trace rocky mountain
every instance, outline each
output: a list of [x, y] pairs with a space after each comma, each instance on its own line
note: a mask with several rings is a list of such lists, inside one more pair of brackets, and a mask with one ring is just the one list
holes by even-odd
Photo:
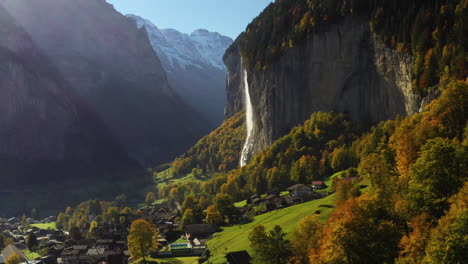
[[[134, 21], [122, 15], [104, 0], [87, 0], [83, 1], [65, 0], [61, 1], [49, 0], [34, 1], [16, 0], [5, 0], [1, 3], [31, 37], [43, 54], [58, 71], [71, 88], [98, 117], [125, 149], [130, 157], [145, 166], [153, 165], [167, 161], [183, 151], [196, 141], [208, 128], [203, 127], [205, 121], [172, 90], [168, 82], [166, 74], [148, 39], [146, 32], [135, 27]], [[45, 138], [42, 143], [50, 145]]]
[[226, 64], [229, 72], [227, 89], [228, 99], [226, 114], [230, 116], [243, 109], [247, 90], [252, 103], [253, 115], [251, 116], [253, 125], [251, 136], [252, 147], [247, 151], [249, 156], [262, 150], [287, 132], [293, 127], [307, 119], [311, 113], [319, 111], [334, 111], [347, 113], [353, 120], [369, 123], [373, 123], [400, 115], [412, 114], [418, 109], [417, 100], [411, 89], [411, 69], [413, 58], [396, 52], [388, 48], [381, 42], [370, 34], [368, 26], [364, 23], [350, 19], [340, 24], [331, 26], [327, 32], [315, 35], [302, 45], [293, 48], [276, 63], [266, 70], [245, 70], [239, 52], [235, 49], [226, 54]]
[[[246, 108], [247, 126], [247, 138], [244, 148], [241, 166], [255, 154], [264, 149], [295, 126], [303, 122], [313, 113], [319, 111], [334, 111], [344, 113], [357, 123], [366, 126], [401, 115], [406, 116], [418, 111], [422, 99], [436, 93], [438, 81], [449, 78], [466, 79], [466, 44], [463, 10], [450, 1], [399, 1], [391, 2], [377, 0], [367, 4], [363, 2], [325, 0], [317, 1], [291, 0], [272, 3], [254, 20], [227, 51], [224, 58], [228, 71], [226, 118]], [[428, 17], [435, 10], [434, 16], [438, 19]]]
[[170, 84], [176, 93], [202, 114], [204, 118], [210, 121], [212, 127], [218, 126], [223, 119], [224, 108], [226, 101], [225, 83], [227, 71], [222, 59], [226, 50], [233, 42], [231, 38], [212, 32], [202, 29], [197, 30], [190, 34], [185, 34], [173, 29], [160, 29], [150, 21], [134, 15], [126, 15], [136, 21], [138, 28], [144, 28], [156, 53], [157, 54], [166, 73]]
[[[124, 148], [99, 120], [95, 114], [74, 94], [68, 82], [47, 58], [41, 52], [27, 33], [10, 15], [0, 2], [0, 68], [0, 166], [2, 187], [39, 183], [50, 181], [54, 182], [65, 175], [69, 178], [77, 177], [81, 179], [98, 175], [102, 178], [114, 178], [131, 171], [139, 169], [138, 165], [129, 158]], [[114, 164], [119, 164], [118, 169]]]

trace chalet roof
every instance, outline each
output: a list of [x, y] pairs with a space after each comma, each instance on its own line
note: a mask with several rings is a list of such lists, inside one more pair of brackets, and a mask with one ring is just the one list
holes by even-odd
[[194, 224], [190, 225], [186, 225], [185, 228], [186, 233], [193, 234], [208, 234], [215, 233], [216, 230], [214, 226], [210, 224]]
[[309, 187], [303, 184], [297, 184], [292, 186], [286, 189], [289, 191], [293, 191], [297, 189], [307, 187], [305, 188]]
[[23, 252], [15, 246], [10, 244], [1, 251], [1, 253], [3, 256], [3, 257], [5, 260], [9, 258], [11, 255], [16, 254], [20, 256], [21, 260], [21, 261], [25, 261], [27, 259]]
[[94, 249], [90, 249], [87, 251], [87, 255], [92, 255], [94, 256], [99, 255], [103, 255], [105, 251], [105, 249], [103, 248], [92, 248]]
[[97, 240], [96, 243], [99, 244], [111, 244], [115, 241], [111, 239], [99, 239], [101, 240]]
[[76, 250], [72, 248], [68, 249], [67, 249], [63, 251], [61, 255], [64, 256], [75, 256], [80, 254], [80, 250]]
[[77, 250], [86, 250], [88, 249], [88, 245], [76, 245], [72, 247], [74, 248], [72, 249]]
[[230, 262], [228, 263], [237, 264], [250, 264], [251, 257], [248, 253], [248, 252], [244, 250], [244, 251], [231, 252], [226, 255], [226, 259]]
[[325, 185], [325, 182], [323, 181], [312, 181], [312, 185]]

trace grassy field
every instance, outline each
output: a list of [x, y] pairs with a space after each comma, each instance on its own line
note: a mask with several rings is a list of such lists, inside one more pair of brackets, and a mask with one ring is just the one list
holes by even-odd
[[[334, 209], [330, 207], [334, 205], [334, 195], [330, 195], [330, 196], [320, 199], [297, 205], [263, 214], [255, 217], [253, 222], [243, 225], [236, 225], [223, 228], [223, 231], [215, 234], [213, 238], [208, 243], [208, 247], [211, 252], [213, 257], [209, 259], [210, 263], [217, 264], [225, 263], [225, 254], [232, 251], [246, 250], [250, 251], [248, 236], [253, 227], [259, 224], [263, 224], [268, 231], [276, 225], [280, 225], [288, 235], [294, 230], [300, 220], [306, 216], [314, 214], [316, 211], [320, 210], [320, 218], [324, 221], [328, 218]], [[328, 207], [323, 207], [324, 205]]]
[[[157, 261], [158, 264], [198, 264], [198, 258], [200, 257], [184, 257], [174, 258], [156, 259], [148, 257], [146, 259], [150, 261]], [[135, 262], [132, 263], [142, 263], [141, 260], [142, 259], [140, 259]]]
[[166, 170], [159, 173], [158, 174], [156, 178], [154, 178], [157, 188], [161, 188], [164, 187], [170, 183], [182, 183], [190, 181], [202, 181], [198, 179], [191, 173], [186, 175], [186, 176], [179, 178], [173, 178], [172, 172], [172, 168], [170, 168]]
[[50, 223], [40, 224], [32, 224], [30, 225], [38, 228], [41, 229], [50, 230], [48, 229], [57, 230], [56, 223], [54, 222]]
[[42, 256], [38, 254], [39, 253], [28, 251], [30, 250], [24, 250], [23, 252], [29, 260], [33, 260], [40, 257]]

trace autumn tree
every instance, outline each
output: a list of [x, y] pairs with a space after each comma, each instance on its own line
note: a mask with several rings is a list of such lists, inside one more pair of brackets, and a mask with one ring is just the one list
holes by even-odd
[[465, 183], [464, 186], [458, 194], [451, 198], [451, 204], [450, 209], [445, 216], [440, 219], [436, 228], [431, 231], [429, 240], [426, 251], [426, 255], [422, 263], [465, 263], [468, 258], [468, 240], [467, 236], [468, 232], [468, 183]]
[[181, 207], [182, 212], [183, 212], [188, 209], [196, 209], [194, 208], [198, 206], [198, 201], [193, 195], [190, 195], [186, 196], [182, 205], [182, 209]]
[[153, 204], [156, 200], [156, 195], [152, 192], [148, 192], [145, 199], [145, 203], [149, 204]]
[[415, 213], [420, 213], [425, 212], [432, 216], [437, 218], [443, 215], [445, 210], [449, 208], [448, 200], [450, 196], [456, 193], [468, 178], [468, 153], [467, 149], [446, 139], [438, 138], [430, 140], [422, 147], [418, 158], [411, 168], [409, 186], [408, 200], [412, 209]]
[[358, 168], [359, 174], [369, 181], [371, 185], [372, 189], [379, 197], [382, 201], [386, 202], [390, 201], [391, 197], [395, 192], [395, 187], [397, 179], [388, 168], [388, 165], [380, 154], [376, 153], [372, 153], [372, 154], [365, 156], [361, 161]]
[[398, 228], [389, 217], [385, 207], [381, 207], [379, 199], [374, 195], [371, 196], [366, 194], [356, 198], [350, 199], [337, 208], [325, 225], [322, 238], [320, 239], [318, 249], [312, 249], [309, 256], [312, 263], [392, 263], [398, 252], [397, 248], [400, 237], [400, 233]]
[[110, 207], [109, 207], [104, 211], [102, 215], [102, 219], [106, 221], [117, 221], [117, 220], [119, 213], [119, 209], [116, 207], [112, 206]]
[[133, 213], [131, 208], [127, 207], [126, 207], [122, 209], [120, 213], [121, 214], [128, 215], [132, 215], [132, 213]]
[[269, 252], [268, 247], [268, 236], [266, 232], [265, 227], [262, 225], [256, 225], [253, 229], [249, 234], [249, 237], [250, 245], [254, 253], [254, 259], [259, 263], [270, 263], [270, 258], [268, 255]]
[[194, 224], [196, 223], [196, 219], [194, 214], [194, 210], [192, 209], [186, 209], [183, 214], [181, 222], [183, 228], [184, 227], [187, 225]]
[[215, 209], [218, 210], [223, 217], [229, 219], [233, 217], [237, 212], [237, 210], [234, 204], [233, 200], [231, 196], [227, 194], [219, 194], [215, 197], [214, 202]]
[[158, 241], [159, 233], [156, 227], [147, 221], [142, 219], [138, 219], [133, 221], [130, 228], [130, 232], [127, 238], [128, 242], [128, 247], [130, 252], [133, 259], [138, 259], [143, 258], [143, 261], [146, 262], [146, 257], [151, 250], [156, 250], [159, 245]]
[[97, 221], [92, 221], [90, 225], [89, 232], [93, 232], [99, 225]]
[[361, 193], [355, 181], [348, 180], [344, 180], [337, 178], [335, 178], [333, 182], [333, 189], [335, 192], [335, 203], [340, 204], [351, 198], [358, 197]]
[[321, 233], [323, 228], [323, 224], [321, 223], [318, 215], [312, 215], [304, 218], [298, 223], [298, 228], [293, 231], [291, 239], [291, 243], [294, 260], [294, 264], [308, 264], [309, 262], [308, 253], [313, 249], [317, 249], [319, 240], [321, 236]]
[[4, 235], [0, 233], [0, 249], [2, 249], [11, 244], [14, 244], [14, 241], [10, 238], [5, 237]]
[[18, 254], [14, 253], [15, 254], [10, 255], [6, 260], [5, 264], [19, 264], [23, 261], [21, 261], [21, 257]]
[[427, 214], [423, 214], [417, 216], [413, 218], [411, 222], [410, 227], [411, 232], [407, 235], [403, 236], [399, 244], [400, 250], [400, 255], [397, 260], [397, 263], [404, 264], [421, 263], [425, 255], [425, 252], [428, 239], [428, 235], [430, 231], [432, 226], [429, 218]]
[[223, 222], [223, 220], [222, 216], [219, 212], [215, 207], [211, 205], [207, 209], [205, 220], [208, 223], [212, 224], [216, 226], [220, 226]]
[[306, 183], [312, 181], [314, 177], [318, 172], [318, 163], [316, 158], [312, 156], [302, 156], [299, 160], [294, 163], [293, 164], [291, 171], [291, 175], [290, 176], [292, 181], [298, 183]]

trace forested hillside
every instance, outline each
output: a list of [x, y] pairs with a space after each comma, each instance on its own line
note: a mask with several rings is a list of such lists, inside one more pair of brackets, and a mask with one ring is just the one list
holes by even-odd
[[237, 167], [239, 162], [241, 149], [246, 135], [245, 120], [245, 113], [241, 112], [226, 121], [218, 128], [202, 139], [194, 146], [184, 154], [179, 157], [172, 162], [173, 175], [178, 176], [190, 173], [193, 168], [201, 169], [204, 173], [223, 172], [231, 170]]
[[413, 1], [397, 0], [393, 1], [379, 0], [344, 1], [326, 0], [293, 0], [289, 1], [279, 0], [273, 3], [247, 27], [246, 32], [240, 37], [241, 43], [241, 53], [244, 60], [250, 68], [266, 69], [290, 49], [299, 44], [315, 33], [325, 32], [328, 26], [338, 23], [348, 16], [364, 21], [368, 21], [372, 33], [376, 34], [387, 44], [400, 52], [412, 54], [415, 58], [413, 73], [414, 89], [421, 94], [425, 94], [430, 87], [438, 84], [440, 80], [450, 76], [461, 80], [467, 75], [466, 62], [466, 47], [468, 47], [468, 27], [466, 19], [468, 10], [468, 0], [423, 0]]

